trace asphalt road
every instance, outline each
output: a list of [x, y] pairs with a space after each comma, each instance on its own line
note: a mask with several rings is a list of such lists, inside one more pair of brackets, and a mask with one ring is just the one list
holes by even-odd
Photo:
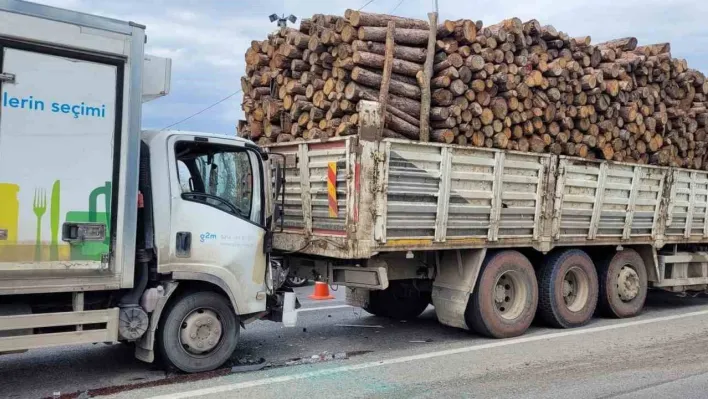
[[[431, 307], [417, 320], [404, 323], [374, 317], [359, 309], [343, 307], [343, 293], [338, 291], [336, 300], [316, 303], [304, 300], [297, 328], [284, 328], [275, 323], [259, 322], [247, 326], [233, 360], [264, 358], [273, 366], [261, 371], [231, 374], [227, 370], [200, 376], [168, 375], [157, 367], [134, 360], [131, 349], [123, 345], [99, 345], [41, 350], [15, 355], [0, 356], [0, 398], [32, 398], [52, 396], [56, 391], [70, 398], [72, 393], [110, 394], [117, 398], [255, 397], [259, 398], [308, 397], [325, 394], [340, 397], [556, 397], [590, 398], [705, 397], [708, 380], [708, 297], [681, 298], [665, 293], [651, 293], [645, 311], [640, 317], [629, 320], [597, 319], [582, 329], [558, 330], [535, 326], [523, 337], [507, 340], [488, 340], [460, 330], [439, 325]], [[298, 359], [306, 359], [325, 353], [348, 353], [348, 359], [305, 364], [287, 365]], [[307, 287], [300, 292], [309, 293], [312, 289]]]

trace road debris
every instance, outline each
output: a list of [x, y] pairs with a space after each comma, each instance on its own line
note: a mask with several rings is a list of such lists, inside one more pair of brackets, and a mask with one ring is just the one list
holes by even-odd
[[268, 364], [263, 357], [257, 360], [245, 359], [239, 359], [235, 365], [231, 367], [231, 371], [235, 373], [247, 372], [260, 370], [268, 366]]
[[326, 351], [319, 354], [313, 355], [308, 358], [299, 358], [291, 360], [285, 363], [285, 366], [291, 366], [305, 364], [310, 364], [323, 362], [335, 360], [344, 360], [350, 358], [347, 352], [330, 353]]
[[350, 324], [335, 324], [335, 326], [340, 327], [344, 327], [363, 328], [385, 328], [381, 325], [368, 325]]

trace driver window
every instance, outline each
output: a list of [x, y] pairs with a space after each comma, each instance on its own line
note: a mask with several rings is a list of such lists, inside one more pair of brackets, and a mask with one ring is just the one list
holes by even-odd
[[186, 142], [179, 142], [176, 146], [176, 152], [179, 180], [184, 199], [204, 203], [224, 211], [251, 220], [253, 194], [253, 176], [250, 159], [248, 152], [237, 148], [208, 143]]

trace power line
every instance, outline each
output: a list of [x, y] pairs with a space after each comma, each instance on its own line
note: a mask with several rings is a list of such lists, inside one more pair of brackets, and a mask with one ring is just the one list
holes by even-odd
[[243, 91], [240, 89], [235, 92], [234, 92], [218, 101], [203, 109], [181, 120], [163, 128], [163, 129], [160, 130], [165, 130], [182, 123], [206, 111], [227, 100], [234, 96]]
[[405, 0], [400, 0], [396, 5], [390, 12], [389, 10], [389, 14], [392, 14], [404, 1]]
[[361, 11], [364, 8], [370, 4], [374, 1], [376, 0], [369, 0], [369, 1], [359, 8], [357, 11]]

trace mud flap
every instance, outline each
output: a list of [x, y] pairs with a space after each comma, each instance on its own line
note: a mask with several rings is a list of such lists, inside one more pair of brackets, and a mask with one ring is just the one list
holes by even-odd
[[465, 321], [465, 312], [470, 295], [474, 289], [480, 269], [486, 255], [487, 249], [472, 249], [468, 250], [461, 250], [439, 251], [436, 256], [436, 265], [437, 271], [432, 290], [432, 300], [439, 322], [447, 326], [469, 329]]

